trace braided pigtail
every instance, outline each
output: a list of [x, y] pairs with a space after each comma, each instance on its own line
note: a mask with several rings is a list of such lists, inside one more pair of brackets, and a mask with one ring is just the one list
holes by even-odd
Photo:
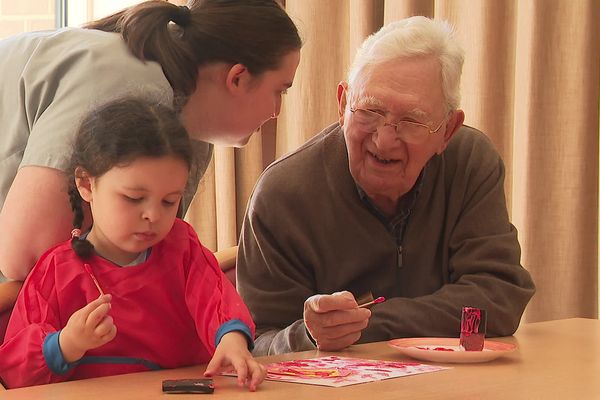
[[71, 246], [77, 255], [81, 258], [85, 259], [94, 254], [94, 245], [86, 239], [80, 239], [84, 216], [82, 206], [82, 199], [79, 192], [73, 183], [71, 184], [68, 193], [71, 206], [74, 214], [73, 223], [74, 228], [71, 233], [72, 238], [71, 241]]

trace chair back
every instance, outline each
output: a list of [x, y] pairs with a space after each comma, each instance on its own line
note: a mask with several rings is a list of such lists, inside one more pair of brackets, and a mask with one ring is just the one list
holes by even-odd
[[[10, 310], [6, 310], [0, 313], [0, 344], [3, 343], [3, 342], [7, 327], [9, 318], [12, 311], [12, 306]], [[3, 385], [3, 383], [1, 379], [0, 380], [0, 391], [5, 391], [6, 389]]]
[[12, 309], [0, 313], [0, 343], [2, 343], [3, 342], [7, 327], [10, 316]]
[[20, 290], [24, 282], [14, 281], [7, 281], [5, 282], [0, 282], [0, 344], [3, 342], [7, 327], [9, 318], [17, 298], [19, 290]]

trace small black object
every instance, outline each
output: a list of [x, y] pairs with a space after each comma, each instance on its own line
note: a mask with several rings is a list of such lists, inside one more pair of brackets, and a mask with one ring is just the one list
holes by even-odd
[[212, 394], [214, 391], [214, 384], [212, 379], [202, 379], [187, 379], [165, 380], [162, 383], [162, 391], [165, 393], [179, 394], [186, 393], [195, 393]]

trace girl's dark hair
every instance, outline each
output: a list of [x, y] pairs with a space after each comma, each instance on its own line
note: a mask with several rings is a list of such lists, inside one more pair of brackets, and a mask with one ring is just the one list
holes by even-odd
[[190, 0], [188, 6], [177, 6], [166, 1], [151, 0], [144, 2], [102, 19], [88, 23], [85, 28], [120, 33], [133, 54], [141, 60], [150, 60], [158, 62], [174, 91], [176, 104], [180, 107], [195, 90], [198, 67], [214, 62], [239, 63], [247, 67], [250, 73], [257, 75], [265, 71], [277, 69], [283, 57], [291, 51], [300, 49], [302, 44], [296, 27], [288, 15], [276, 0]]
[[[83, 221], [82, 199], [76, 186], [75, 171], [79, 166], [91, 177], [99, 177], [115, 166], [125, 166], [141, 157], [152, 157], [173, 156], [182, 160], [190, 167], [193, 161], [190, 140], [175, 111], [168, 107], [136, 98], [126, 98], [110, 102], [92, 111], [84, 118], [75, 139], [73, 151], [67, 172], [69, 183], [69, 198], [74, 215], [73, 224], [75, 229], [81, 229]], [[72, 246], [77, 255], [83, 258], [89, 257], [93, 252], [93, 245], [88, 241], [74, 237], [71, 241]]]

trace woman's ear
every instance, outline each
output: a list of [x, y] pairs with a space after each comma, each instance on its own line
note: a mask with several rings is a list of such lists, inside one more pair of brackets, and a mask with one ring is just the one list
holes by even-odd
[[92, 180], [93, 178], [89, 175], [87, 171], [81, 167], [76, 167], [74, 175], [75, 175], [75, 183], [78, 190], [83, 200], [89, 203], [92, 199]]
[[225, 83], [227, 88], [230, 92], [235, 93], [242, 89], [246, 89], [252, 79], [252, 76], [246, 67], [242, 64], [235, 64], [231, 66], [227, 72], [226, 79]]
[[347, 101], [348, 84], [344, 80], [338, 84], [337, 93], [339, 123], [341, 127], [344, 125], [344, 118]]

